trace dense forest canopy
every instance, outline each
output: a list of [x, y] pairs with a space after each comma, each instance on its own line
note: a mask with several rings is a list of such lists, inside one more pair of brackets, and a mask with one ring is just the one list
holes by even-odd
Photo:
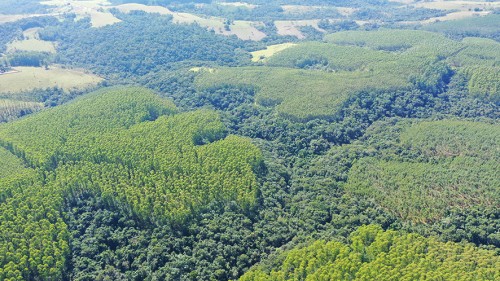
[[433, 1], [337, 0], [227, 1], [155, 0], [67, 1], [11, 0], [0, 3], [0, 280], [490, 280], [500, 280], [500, 147], [500, 72], [499, 3], [492, 1]]

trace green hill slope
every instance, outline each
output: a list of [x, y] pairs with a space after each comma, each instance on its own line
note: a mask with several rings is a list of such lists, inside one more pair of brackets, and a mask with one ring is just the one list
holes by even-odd
[[269, 270], [259, 266], [243, 275], [239, 280], [406, 280], [497, 280], [500, 276], [500, 258], [492, 251], [481, 250], [468, 244], [444, 243], [438, 242], [433, 238], [426, 238], [413, 234], [406, 234], [394, 231], [384, 231], [378, 226], [371, 225], [361, 227], [350, 236], [351, 243], [347, 245], [335, 241], [328, 242], [319, 240], [306, 247], [292, 249], [281, 256], [277, 265]]
[[[100, 194], [109, 203], [144, 221], [152, 223], [181, 223], [196, 212], [212, 203], [234, 202], [243, 208], [248, 208], [255, 203], [258, 186], [255, 173], [261, 164], [261, 152], [247, 139], [234, 136], [225, 136], [225, 129], [216, 112], [204, 110], [177, 114], [173, 104], [158, 97], [150, 91], [138, 88], [115, 88], [96, 92], [67, 104], [0, 127], [0, 137], [2, 145], [16, 154], [19, 158], [2, 148], [1, 174], [0, 205], [1, 210], [0, 251], [0, 279], [20, 280], [40, 276], [46, 279], [59, 279], [63, 276], [68, 252], [68, 233], [60, 212], [63, 201], [77, 198], [84, 193]], [[25, 159], [34, 169], [24, 168], [21, 159]], [[9, 178], [10, 173], [22, 177]]]

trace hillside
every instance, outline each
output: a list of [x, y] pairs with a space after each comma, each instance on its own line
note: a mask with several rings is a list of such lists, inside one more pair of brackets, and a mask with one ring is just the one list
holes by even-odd
[[[67, 256], [68, 233], [60, 212], [64, 200], [74, 200], [86, 192], [98, 193], [111, 204], [127, 210], [131, 215], [152, 223], [180, 223], [187, 217], [211, 202], [235, 202], [243, 208], [249, 208], [256, 200], [256, 181], [254, 172], [260, 164], [260, 151], [247, 140], [234, 136], [224, 137], [224, 129], [216, 113], [208, 111], [175, 114], [176, 110], [174, 105], [146, 90], [138, 88], [118, 88], [90, 94], [71, 103], [0, 127], [0, 138], [3, 146], [14, 152], [20, 159], [2, 149], [5, 174], [2, 179], [7, 184], [2, 186], [4, 217], [3, 252], [13, 249], [18, 253], [2, 260], [3, 273], [2, 278], [28, 278], [41, 275], [53, 278], [61, 278]], [[21, 158], [45, 176], [42, 180], [33, 169], [31, 177], [11, 179], [9, 171], [19, 176], [28, 173], [30, 169], [23, 168]], [[20, 248], [16, 241], [8, 238], [21, 235], [29, 242], [30, 237], [38, 237], [40, 245], [28, 243], [26, 249]], [[36, 224], [25, 234], [17, 233], [21, 226], [31, 223]], [[49, 234], [47, 228], [52, 224], [65, 234]], [[27, 263], [32, 251], [41, 251], [39, 260], [35, 259]], [[61, 245], [51, 253], [46, 243]], [[39, 204], [47, 199], [52, 198], [49, 205]], [[37, 232], [46, 234], [50, 236], [37, 236]], [[16, 215], [10, 216], [10, 210], [14, 210]], [[32, 217], [30, 213], [41, 216]]]
[[[425, 280], [439, 278], [447, 280], [496, 280], [499, 276], [498, 266], [500, 261], [493, 252], [481, 250], [466, 244], [443, 243], [416, 235], [405, 234], [390, 230], [385, 232], [379, 227], [371, 225], [360, 228], [349, 237], [351, 243], [347, 245], [333, 241], [328, 242], [320, 240], [305, 247], [291, 250], [283, 255], [283, 262], [269, 272], [259, 269], [246, 273], [239, 280], [383, 280], [397, 280], [410, 279]], [[453, 260], [450, 255], [459, 257]]]
[[500, 280], [500, 37], [500, 1], [455, 0], [305, 0], [243, 0], [1, 0], [0, 5], [0, 281], [177, 280], [187, 281], [276, 280]]

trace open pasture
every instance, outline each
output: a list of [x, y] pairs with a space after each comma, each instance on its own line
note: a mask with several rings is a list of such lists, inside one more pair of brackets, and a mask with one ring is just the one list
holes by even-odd
[[257, 51], [251, 52], [252, 57], [252, 61], [255, 62], [263, 61], [267, 59], [275, 54], [293, 46], [297, 45], [293, 43], [281, 43], [283, 44], [278, 44], [267, 46], [266, 49]]
[[5, 75], [0, 75], [0, 92], [10, 92], [14, 93], [18, 92], [27, 91], [39, 88], [59, 87], [68, 90], [86, 87], [97, 84], [103, 80], [103, 79], [97, 76], [80, 71], [53, 67], [47, 70], [43, 68], [29, 67], [14, 67], [19, 72]]
[[24, 51], [44, 52], [51, 53], [56, 53], [56, 49], [54, 43], [42, 40], [39, 39], [38, 33], [41, 28], [29, 28], [23, 32], [23, 40], [17, 40], [10, 42], [7, 46], [7, 52]]

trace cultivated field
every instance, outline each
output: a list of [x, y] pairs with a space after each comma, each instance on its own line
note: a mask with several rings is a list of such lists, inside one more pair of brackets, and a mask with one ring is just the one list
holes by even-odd
[[288, 48], [297, 45], [293, 43], [281, 43], [283, 44], [278, 44], [267, 46], [267, 48], [266, 49], [252, 52], [252, 61], [256, 62], [263, 61], [275, 54]]
[[53, 67], [47, 71], [43, 68], [29, 67], [16, 67], [15, 70], [20, 71], [16, 73], [0, 75], [0, 92], [13, 92], [13, 93], [41, 88], [58, 87], [68, 90], [87, 87], [87, 86], [94, 85], [102, 81], [103, 79], [97, 76], [78, 71]]
[[31, 28], [23, 31], [24, 40], [17, 40], [12, 42], [7, 45], [7, 52], [22, 51], [33, 51], [42, 52], [55, 53], [56, 51], [54, 44], [52, 42], [44, 41], [39, 39], [38, 32], [41, 28]]

